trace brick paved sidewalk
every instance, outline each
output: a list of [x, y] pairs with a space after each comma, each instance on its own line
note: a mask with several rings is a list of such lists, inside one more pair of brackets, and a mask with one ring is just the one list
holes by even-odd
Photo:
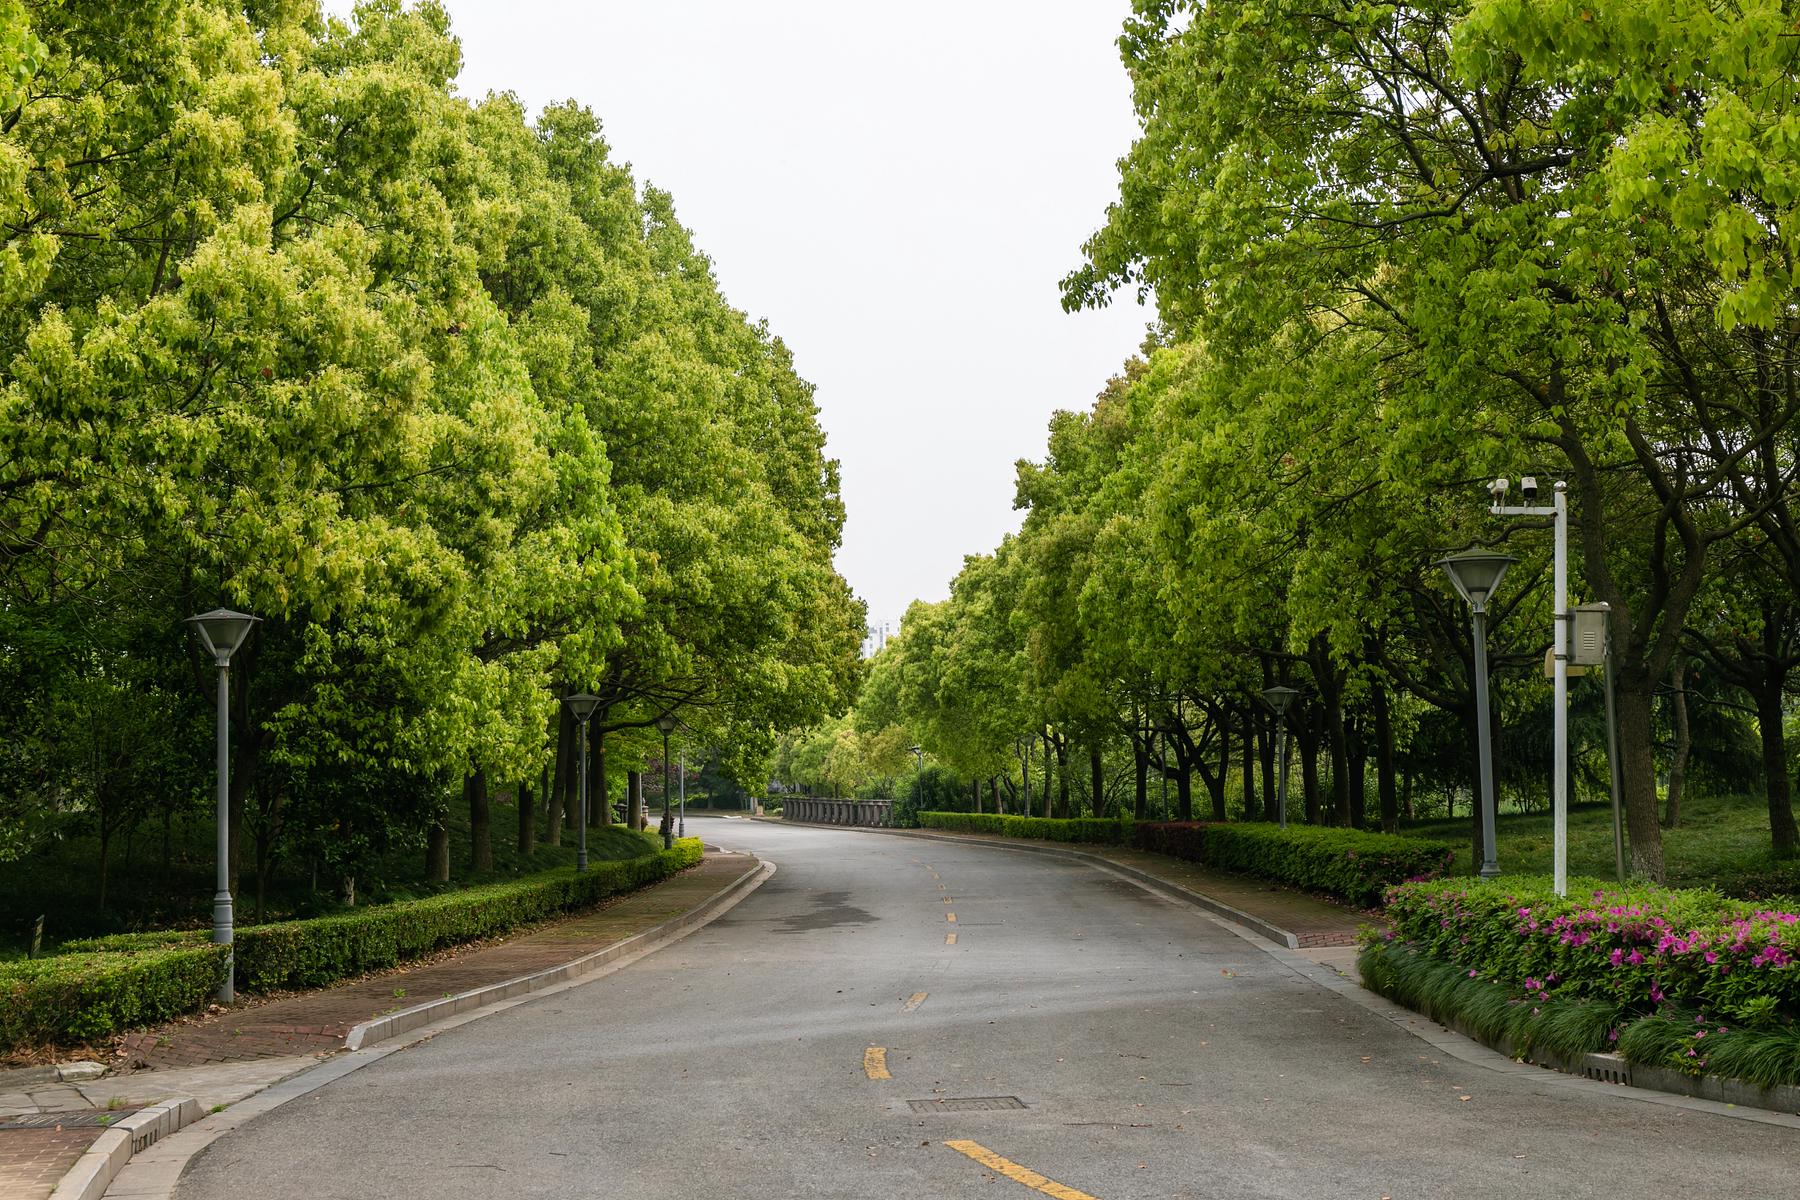
[[658, 884], [605, 902], [600, 908], [544, 926], [533, 933], [414, 966], [400, 968], [336, 986], [267, 1002], [236, 1006], [127, 1035], [115, 1071], [137, 1072], [306, 1054], [328, 1054], [340, 1049], [353, 1026], [388, 1012], [550, 968], [635, 935], [689, 909], [751, 870], [757, 861], [749, 855], [710, 852], [699, 865]]
[[0, 1130], [0, 1195], [9, 1200], [43, 1200], [51, 1195], [61, 1178], [105, 1130], [98, 1127], [65, 1127], [40, 1129]]

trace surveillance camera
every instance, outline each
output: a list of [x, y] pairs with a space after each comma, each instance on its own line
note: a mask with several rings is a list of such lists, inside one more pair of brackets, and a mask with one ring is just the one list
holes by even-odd
[[1490, 484], [1488, 489], [1495, 505], [1503, 503], [1510, 485], [1509, 480], [1503, 477], [1494, 479]]
[[1521, 479], [1521, 488], [1523, 496], [1527, 502], [1535, 501], [1538, 493], [1538, 483], [1536, 477], [1526, 476]]

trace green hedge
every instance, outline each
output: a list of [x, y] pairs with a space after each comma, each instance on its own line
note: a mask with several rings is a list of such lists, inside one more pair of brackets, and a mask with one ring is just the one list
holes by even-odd
[[550, 876], [470, 889], [333, 916], [248, 927], [236, 936], [236, 976], [240, 987], [249, 991], [322, 986], [359, 973], [386, 968], [455, 945], [504, 933], [516, 927], [592, 905], [604, 898], [657, 881], [701, 861], [701, 840], [690, 838], [677, 841], [673, 849], [634, 859], [595, 863], [581, 875], [566, 867]]
[[204, 942], [196, 946], [125, 953], [70, 954], [0, 964], [0, 1050], [52, 1043], [86, 1042], [104, 1037], [124, 1028], [161, 1021], [202, 1007], [217, 989], [224, 976], [225, 949]]
[[1566, 1057], [1611, 1048], [1633, 1063], [1742, 1079], [1758, 1085], [1800, 1085], [1800, 913], [1726, 898], [1716, 892], [1572, 881], [1564, 899], [1538, 878], [1504, 878], [1488, 882], [1463, 880], [1408, 884], [1389, 896], [1390, 931], [1367, 939], [1358, 964], [1366, 987], [1441, 1019], [1458, 1019], [1485, 1040], [1509, 1037], [1520, 1052], [1543, 1046]]
[[[703, 853], [700, 839], [679, 839], [673, 848], [632, 859], [598, 862], [582, 875], [565, 868], [538, 876], [318, 918], [241, 927], [234, 938], [235, 976], [239, 990], [250, 992], [325, 985], [585, 907], [607, 897], [657, 881], [699, 862]], [[200, 1007], [218, 985], [223, 952], [209, 943], [209, 929], [124, 934], [68, 943], [57, 957], [0, 966], [0, 990], [14, 975], [63, 982], [38, 985], [15, 1006], [35, 1014], [17, 1035], [9, 1025], [0, 1026], [14, 1042], [92, 1038], [127, 1025], [148, 1023]], [[79, 983], [81, 999], [68, 1002], [61, 1028], [46, 1034], [44, 1023], [56, 1010], [56, 998]], [[209, 964], [210, 975], [196, 974], [196, 963]]]
[[916, 815], [922, 827], [947, 831], [995, 834], [1011, 837], [1066, 842], [1119, 845], [1130, 841], [1132, 822], [1109, 818], [1055, 819], [1010, 815], [939, 812], [922, 812]]
[[1285, 830], [1276, 825], [1263, 823], [1138, 822], [1131, 843], [1138, 848], [1195, 861], [1211, 867], [1257, 876], [1295, 887], [1325, 892], [1360, 906], [1375, 906], [1392, 884], [1439, 875], [1449, 868], [1452, 852], [1444, 843], [1359, 830], [1290, 825]]

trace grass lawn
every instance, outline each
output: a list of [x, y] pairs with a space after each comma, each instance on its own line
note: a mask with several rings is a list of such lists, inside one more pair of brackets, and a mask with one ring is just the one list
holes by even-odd
[[[0, 889], [0, 960], [23, 955], [29, 943], [31, 921], [45, 915], [44, 952], [66, 939], [147, 928], [210, 927], [214, 872], [214, 825], [198, 815], [173, 824], [168, 869], [163, 868], [160, 824], [139, 832], [128, 857], [125, 837], [114, 839], [106, 909], [98, 907], [97, 838], [85, 835], [68, 838], [21, 862], [6, 865]], [[452, 878], [448, 887], [425, 882], [423, 844], [396, 848], [356, 881], [358, 905], [382, 903], [513, 878], [575, 863], [576, 833], [564, 828], [560, 847], [540, 841], [528, 856], [516, 853], [516, 807], [496, 799], [489, 817], [495, 869], [477, 876], [470, 871], [467, 811], [454, 806], [449, 815]], [[310, 916], [340, 910], [335, 881], [322, 873], [315, 893], [310, 863], [277, 861], [265, 893], [265, 920]], [[633, 858], [661, 848], [652, 832], [643, 835], [619, 826], [596, 826], [587, 833], [590, 861]], [[246, 843], [239, 891], [234, 897], [237, 920], [246, 925], [255, 919], [256, 892], [253, 847]]]
[[[1766, 802], [1761, 795], [1684, 798], [1682, 823], [1662, 832], [1670, 886], [1715, 887], [1729, 894], [1751, 897], [1800, 896], [1800, 860], [1775, 858], [1771, 852]], [[1497, 820], [1498, 862], [1503, 873], [1551, 874], [1553, 863], [1553, 827], [1549, 813], [1502, 813]], [[1615, 875], [1610, 804], [1602, 803], [1572, 807], [1569, 820], [1569, 870], [1571, 875], [1610, 879]], [[1455, 873], [1471, 874], [1470, 818], [1416, 822], [1402, 829], [1405, 834], [1443, 840], [1456, 845]]]

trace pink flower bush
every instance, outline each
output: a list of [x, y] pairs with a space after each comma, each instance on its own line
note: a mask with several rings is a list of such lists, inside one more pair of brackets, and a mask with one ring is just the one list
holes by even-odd
[[1388, 892], [1387, 913], [1394, 935], [1433, 957], [1453, 962], [1475, 974], [1518, 987], [1532, 1003], [1554, 996], [1605, 999], [1637, 1012], [1666, 1003], [1726, 1014], [1738, 1013], [1753, 1001], [1766, 1007], [1772, 998], [1779, 1013], [1800, 1019], [1800, 914], [1727, 898], [1713, 892], [1589, 884], [1560, 899], [1537, 881], [1517, 879], [1496, 881], [1442, 880], [1397, 885]]

